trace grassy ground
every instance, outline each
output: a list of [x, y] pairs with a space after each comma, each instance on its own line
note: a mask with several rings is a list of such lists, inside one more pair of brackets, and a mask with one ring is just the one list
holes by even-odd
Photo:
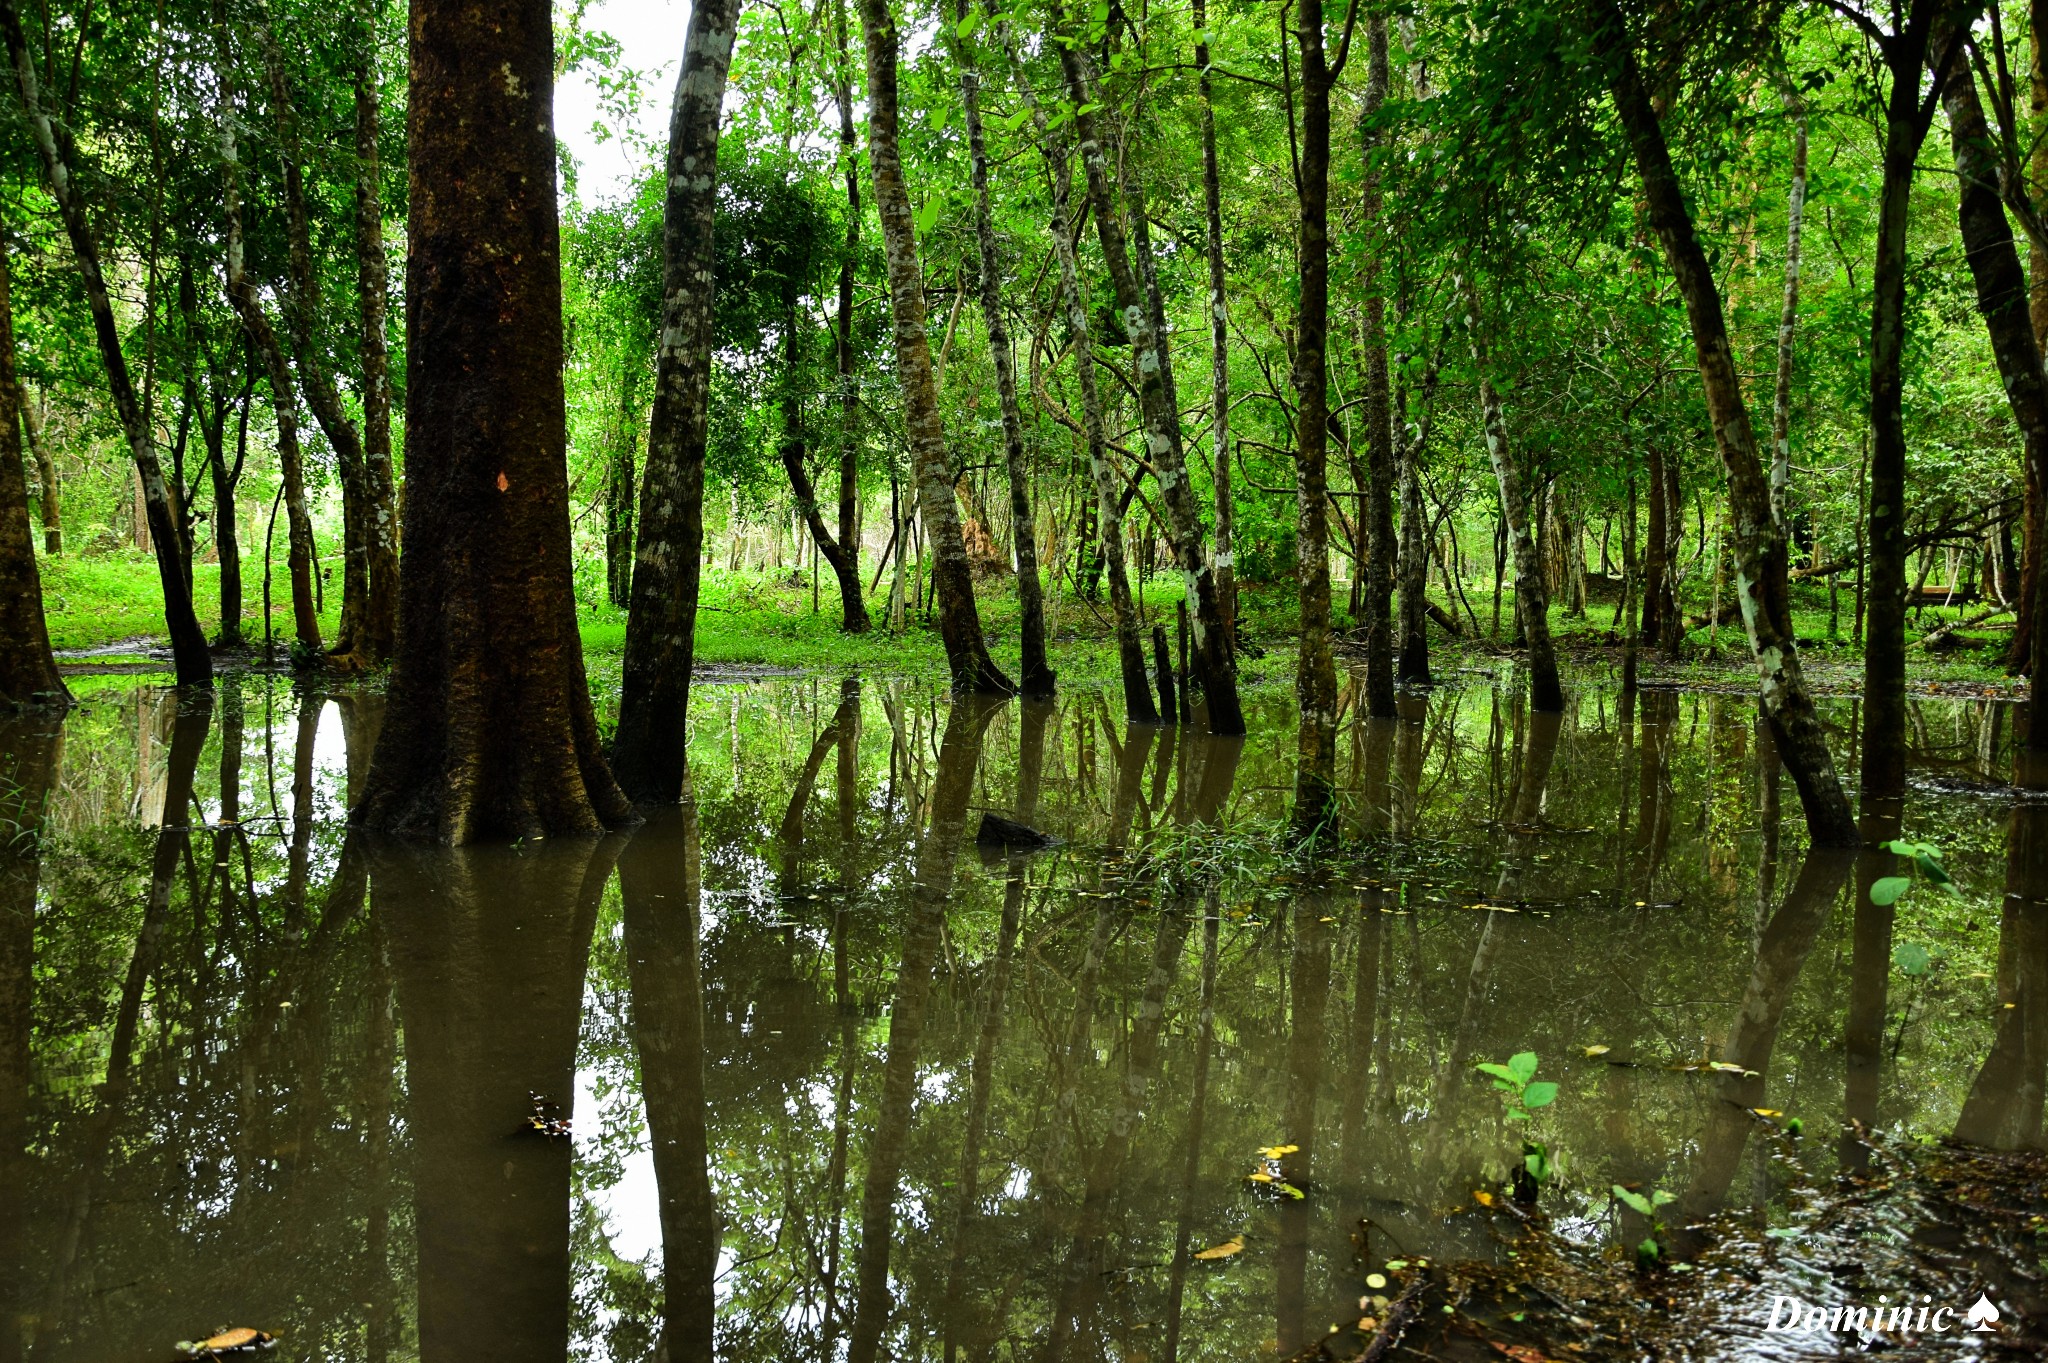
[[[875, 627], [865, 635], [845, 635], [829, 582], [815, 604], [807, 579], [713, 570], [707, 578], [699, 619], [698, 656], [701, 665], [812, 669], [920, 676], [943, 676], [944, 656], [936, 626], [913, 613], [900, 637], [886, 630], [884, 596], [870, 600]], [[139, 658], [144, 648], [164, 645], [161, 594], [152, 558], [132, 551], [104, 554], [68, 554], [41, 561], [52, 643], [60, 650], [94, 649], [135, 639], [136, 648], [94, 662]], [[1081, 601], [1063, 589], [1048, 600], [1054, 666], [1069, 683], [1112, 682], [1117, 674], [1106, 603]], [[1944, 651], [1911, 650], [1908, 663], [1915, 682], [1944, 689], [1999, 693], [2013, 688], [2000, 660], [2010, 635], [2008, 616], [1960, 633], [1961, 645]], [[1290, 679], [1297, 613], [1292, 584], [1242, 584], [1241, 611], [1253, 649], [1244, 664], [1248, 684]], [[1831, 640], [1825, 593], [1813, 591], [1795, 603], [1795, 619], [1809, 670], [1822, 690], [1854, 690], [1860, 673], [1862, 651], [1850, 641], [1847, 595]], [[1741, 627], [1693, 630], [1680, 660], [1645, 655], [1644, 675], [1697, 684], [1745, 684], [1752, 674]], [[1568, 670], [1610, 669], [1618, 655], [1612, 601], [1592, 604], [1582, 618], [1553, 607], [1551, 625]], [[1497, 665], [1505, 646], [1492, 638], [1492, 589], [1466, 588], [1480, 631], [1459, 606], [1465, 637], [1453, 640], [1433, 625], [1431, 642], [1440, 670]], [[625, 613], [606, 604], [583, 605], [578, 616], [595, 686], [602, 693], [615, 675], [625, 628]], [[983, 624], [999, 663], [1014, 669], [1019, 634], [1016, 598], [1005, 582], [980, 584]], [[1145, 618], [1173, 629], [1179, 586], [1167, 577], [1143, 584]], [[218, 628], [218, 566], [199, 565], [193, 576], [198, 614], [210, 637]], [[280, 566], [272, 585], [272, 631], [283, 640], [291, 629], [288, 587]], [[1971, 618], [1981, 607], [1916, 611], [1911, 624], [1916, 639], [1944, 622]], [[260, 567], [245, 586], [245, 634], [261, 639]], [[322, 624], [331, 638], [339, 609], [339, 563], [329, 559]], [[1353, 625], [1344, 610], [1345, 584], [1338, 584], [1338, 629]]]

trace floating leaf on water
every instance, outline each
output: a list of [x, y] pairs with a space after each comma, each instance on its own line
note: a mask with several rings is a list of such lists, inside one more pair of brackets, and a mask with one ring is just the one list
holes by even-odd
[[1193, 1256], [1196, 1260], [1211, 1261], [1225, 1259], [1240, 1253], [1245, 1247], [1244, 1237], [1241, 1233], [1222, 1243], [1195, 1252]]
[[232, 1354], [248, 1354], [273, 1347], [277, 1339], [268, 1332], [246, 1327], [223, 1330], [208, 1338], [197, 1341], [181, 1341], [175, 1346], [192, 1359], [215, 1358]]
[[1495, 1199], [1491, 1193], [1483, 1190], [1474, 1190], [1472, 1196], [1475, 1202], [1484, 1207], [1493, 1207]]
[[1275, 1176], [1265, 1171], [1254, 1171], [1246, 1176], [1247, 1180], [1260, 1183], [1272, 1183], [1276, 1181]]
[[1609, 1053], [1611, 1048], [1603, 1044], [1596, 1044], [1583, 1048], [1583, 1054], [1589, 1058], [1595, 1058]]
[[1715, 1072], [1743, 1075], [1750, 1075], [1756, 1073], [1735, 1062], [1709, 1062], [1706, 1068]]
[[1372, 1273], [1367, 1275], [1365, 1280], [1367, 1287], [1375, 1291], [1383, 1289], [1387, 1286], [1388, 1280], [1382, 1273]]
[[1784, 1115], [1781, 1110], [1759, 1107], [1748, 1109], [1755, 1116], [1767, 1119], [1774, 1119]]
[[1276, 1160], [1286, 1155], [1299, 1152], [1300, 1146], [1292, 1144], [1263, 1147], [1259, 1152], [1265, 1159]]

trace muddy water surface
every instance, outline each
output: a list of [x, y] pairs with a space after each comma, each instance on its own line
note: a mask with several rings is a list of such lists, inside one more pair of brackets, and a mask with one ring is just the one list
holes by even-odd
[[[2037, 1145], [2048, 1022], [2037, 1003], [2048, 958], [2037, 885], [2047, 810], [2010, 799], [2010, 712], [1970, 701], [1919, 704], [1906, 836], [1940, 845], [1960, 899], [1920, 886], [1886, 910], [1856, 888], [1894, 867], [1806, 857], [1795, 795], [1740, 697], [1580, 691], [1560, 721], [1482, 684], [1405, 699], [1400, 723], [1345, 721], [1343, 845], [1319, 862], [1274, 850], [1292, 783], [1288, 696], [1253, 691], [1251, 739], [1234, 744], [1127, 726], [1101, 694], [1077, 691], [1051, 707], [959, 706], [915, 683], [802, 678], [700, 688], [692, 721], [693, 801], [617, 838], [452, 851], [375, 844], [344, 824], [379, 724], [381, 697], [247, 678], [196, 702], [113, 678], [55, 730], [17, 722], [5, 732], [13, 836], [0, 861], [0, 1360], [153, 1360], [227, 1325], [272, 1331], [278, 1359], [563, 1360], [728, 1359], [1243, 1359], [1287, 1355], [1388, 1306], [1367, 1275], [1510, 1252], [1495, 1216], [1528, 1140], [1550, 1159], [1540, 1203], [1563, 1242], [1625, 1261], [1646, 1237], [1689, 1253], [1686, 1226], [1720, 1211], [1782, 1229], [1799, 1180], [1827, 1181], [1871, 1157], [1856, 1131]], [[983, 812], [1014, 818], [1059, 840], [1026, 856], [975, 847]], [[1534, 1053], [1527, 1121], [1476, 1066]], [[1663, 1200], [1653, 1221], [1616, 1202], [1614, 1183]], [[1846, 759], [1858, 717], [1846, 701], [1826, 711]]]

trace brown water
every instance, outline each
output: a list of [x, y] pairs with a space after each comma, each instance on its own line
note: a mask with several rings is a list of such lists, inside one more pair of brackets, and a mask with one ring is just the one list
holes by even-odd
[[[1358, 1313], [1366, 1275], [1393, 1259], [1498, 1258], [1503, 1241], [1467, 1208], [1537, 1139], [1559, 1166], [1541, 1201], [1566, 1239], [1616, 1254], [1723, 1207], [1781, 1224], [1788, 1168], [1823, 1180], [1864, 1156], [1845, 1119], [1896, 1134], [2039, 1142], [2044, 1010], [2002, 1007], [2048, 973], [2038, 885], [2043, 810], [2008, 798], [2010, 713], [1983, 702], [1919, 702], [1907, 836], [1940, 844], [1963, 898], [1916, 888], [1890, 913], [1843, 889], [1876, 872], [1804, 857], [1797, 805], [1741, 697], [1580, 691], [1560, 724], [1481, 684], [1405, 701], [1402, 723], [1345, 723], [1346, 845], [1321, 864], [1271, 850], [1292, 786], [1288, 695], [1254, 690], [1243, 744], [1128, 729], [1099, 693], [970, 712], [913, 683], [786, 679], [699, 688], [692, 720], [694, 804], [618, 838], [448, 852], [375, 845], [344, 827], [383, 701], [252, 678], [196, 704], [151, 687], [99, 690], [52, 735], [18, 722], [4, 736], [17, 804], [49, 789], [43, 836], [18, 835], [0, 859], [0, 1360], [153, 1360], [226, 1325], [273, 1331], [280, 1360], [654, 1358], [762, 1359], [1241, 1359], [1292, 1353]], [[1559, 1096], [1519, 1124], [1475, 1066], [1528, 1050]], [[1025, 859], [976, 853], [980, 811], [1020, 818], [1063, 842]], [[1663, 1230], [1614, 1204], [1614, 1182], [1675, 1195]], [[1847, 758], [1857, 716], [1842, 702], [1826, 712]]]

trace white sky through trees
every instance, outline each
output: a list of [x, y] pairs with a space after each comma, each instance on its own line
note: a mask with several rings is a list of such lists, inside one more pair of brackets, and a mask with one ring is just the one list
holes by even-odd
[[556, 132], [579, 164], [577, 197], [586, 207], [618, 196], [638, 173], [653, 162], [665, 140], [668, 109], [683, 50], [690, 9], [689, 0], [593, 0], [583, 14], [582, 27], [586, 33], [608, 33], [619, 41], [619, 66], [639, 73], [639, 101], [627, 125], [621, 128], [617, 96], [607, 97], [600, 82], [608, 75], [587, 63], [564, 76], [555, 91]]

